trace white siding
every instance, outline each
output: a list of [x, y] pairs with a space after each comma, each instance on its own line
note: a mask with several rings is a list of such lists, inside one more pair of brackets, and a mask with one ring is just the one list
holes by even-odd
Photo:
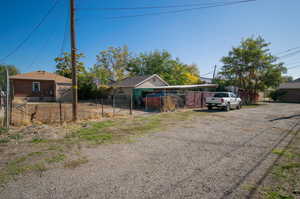
[[149, 88], [161, 86], [167, 86], [167, 84], [159, 79], [158, 77], [153, 77], [146, 81], [142, 84], [136, 87], [137, 88]]

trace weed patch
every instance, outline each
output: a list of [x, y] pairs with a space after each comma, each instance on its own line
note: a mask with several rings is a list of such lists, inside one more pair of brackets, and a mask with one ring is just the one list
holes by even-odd
[[[290, 146], [286, 150], [278, 149], [272, 150], [273, 154], [276, 154], [280, 156], [279, 162], [272, 169], [272, 176], [270, 176], [271, 184], [269, 185], [269, 189], [261, 192], [264, 199], [295, 199], [299, 197], [300, 171], [300, 158], [299, 153], [300, 148], [297, 147], [300, 143], [299, 139], [294, 139]], [[299, 133], [295, 136], [299, 137]]]
[[72, 160], [65, 162], [64, 167], [67, 168], [74, 169], [78, 167], [83, 164], [87, 163], [88, 161], [88, 159], [84, 157], [83, 158], [75, 159], [77, 160]]
[[39, 137], [34, 137], [31, 141], [31, 143], [44, 143], [48, 141]]
[[46, 162], [49, 163], [56, 163], [62, 161], [64, 161], [65, 157], [65, 155], [63, 154], [58, 154], [50, 158], [46, 158]]
[[9, 142], [10, 140], [7, 138], [2, 138], [4, 139], [0, 139], [0, 144], [4, 144]]
[[8, 131], [8, 129], [6, 128], [0, 128], [0, 135], [3, 134], [7, 133]]
[[23, 138], [23, 136], [19, 134], [14, 134], [16, 135], [11, 135], [7, 137], [10, 139], [19, 140]]

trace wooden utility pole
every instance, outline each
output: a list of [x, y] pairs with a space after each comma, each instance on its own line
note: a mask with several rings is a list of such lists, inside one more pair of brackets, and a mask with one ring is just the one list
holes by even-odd
[[77, 77], [76, 58], [76, 51], [77, 51], [76, 47], [76, 43], [75, 24], [75, 0], [70, 0], [70, 24], [71, 42], [71, 56], [72, 74], [72, 111], [73, 121], [76, 121], [77, 119], [77, 110], [78, 96]]
[[10, 103], [9, 105], [10, 99], [10, 89], [9, 74], [8, 68], [6, 66], [6, 102], [5, 117], [6, 121], [5, 122], [5, 128], [7, 128], [8, 130], [10, 123]]
[[216, 64], [214, 67], [213, 77], [213, 81], [215, 78], [215, 74], [217, 66]]

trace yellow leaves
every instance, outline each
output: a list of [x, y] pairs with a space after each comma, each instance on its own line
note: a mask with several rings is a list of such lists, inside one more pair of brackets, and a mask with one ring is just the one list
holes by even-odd
[[200, 78], [196, 75], [189, 72], [185, 72], [184, 75], [186, 78], [186, 84], [197, 84], [199, 82]]

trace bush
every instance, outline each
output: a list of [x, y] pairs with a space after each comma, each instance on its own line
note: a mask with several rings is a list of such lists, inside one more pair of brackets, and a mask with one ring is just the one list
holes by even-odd
[[274, 90], [276, 91], [271, 91], [269, 95], [270, 98], [274, 101], [278, 101], [280, 98], [281, 97], [286, 94], [286, 91], [278, 90]]

